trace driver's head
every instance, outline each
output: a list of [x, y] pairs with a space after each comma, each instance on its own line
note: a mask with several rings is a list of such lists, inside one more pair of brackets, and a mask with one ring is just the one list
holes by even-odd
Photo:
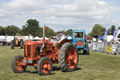
[[77, 34], [77, 38], [80, 38], [80, 36], [78, 32]]
[[63, 35], [62, 34], [62, 30], [59, 30], [58, 33], [59, 36]]

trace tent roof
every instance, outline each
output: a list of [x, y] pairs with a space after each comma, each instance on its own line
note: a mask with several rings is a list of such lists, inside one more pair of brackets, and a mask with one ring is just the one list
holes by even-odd
[[[45, 39], [48, 39], [46, 36]], [[43, 40], [43, 37], [42, 38]]]
[[42, 39], [37, 36], [32, 39]]

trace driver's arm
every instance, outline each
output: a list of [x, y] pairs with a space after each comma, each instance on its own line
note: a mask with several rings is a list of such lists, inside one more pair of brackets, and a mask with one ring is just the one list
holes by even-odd
[[65, 40], [65, 36], [61, 36], [63, 37], [57, 42], [60, 43], [64, 38]]

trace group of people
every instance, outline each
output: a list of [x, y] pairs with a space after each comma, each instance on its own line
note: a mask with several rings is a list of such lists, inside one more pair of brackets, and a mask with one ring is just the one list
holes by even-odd
[[[102, 51], [104, 46], [106, 52], [109, 53], [111, 52], [111, 54], [115, 54], [119, 55], [120, 51], [120, 45], [119, 40], [114, 40], [112, 39], [111, 41], [107, 42], [108, 41], [104, 42], [102, 41], [104, 40], [100, 39], [98, 40], [94, 41], [96, 40], [92, 40], [92, 50], [99, 51], [99, 48], [101, 50], [102, 48]], [[109, 46], [111, 47], [106, 47]], [[90, 47], [90, 46], [89, 45], [89, 47]], [[108, 48], [109, 48], [109, 49], [108, 50]]]

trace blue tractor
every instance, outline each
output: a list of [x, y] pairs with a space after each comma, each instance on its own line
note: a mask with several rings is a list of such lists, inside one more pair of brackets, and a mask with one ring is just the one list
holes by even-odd
[[[88, 43], [85, 38], [85, 30], [72, 30], [72, 39], [69, 39], [76, 47], [78, 50], [79, 51], [83, 50], [83, 54], [85, 55], [89, 55], [89, 50]], [[69, 35], [65, 38], [67, 39], [70, 35]]]

